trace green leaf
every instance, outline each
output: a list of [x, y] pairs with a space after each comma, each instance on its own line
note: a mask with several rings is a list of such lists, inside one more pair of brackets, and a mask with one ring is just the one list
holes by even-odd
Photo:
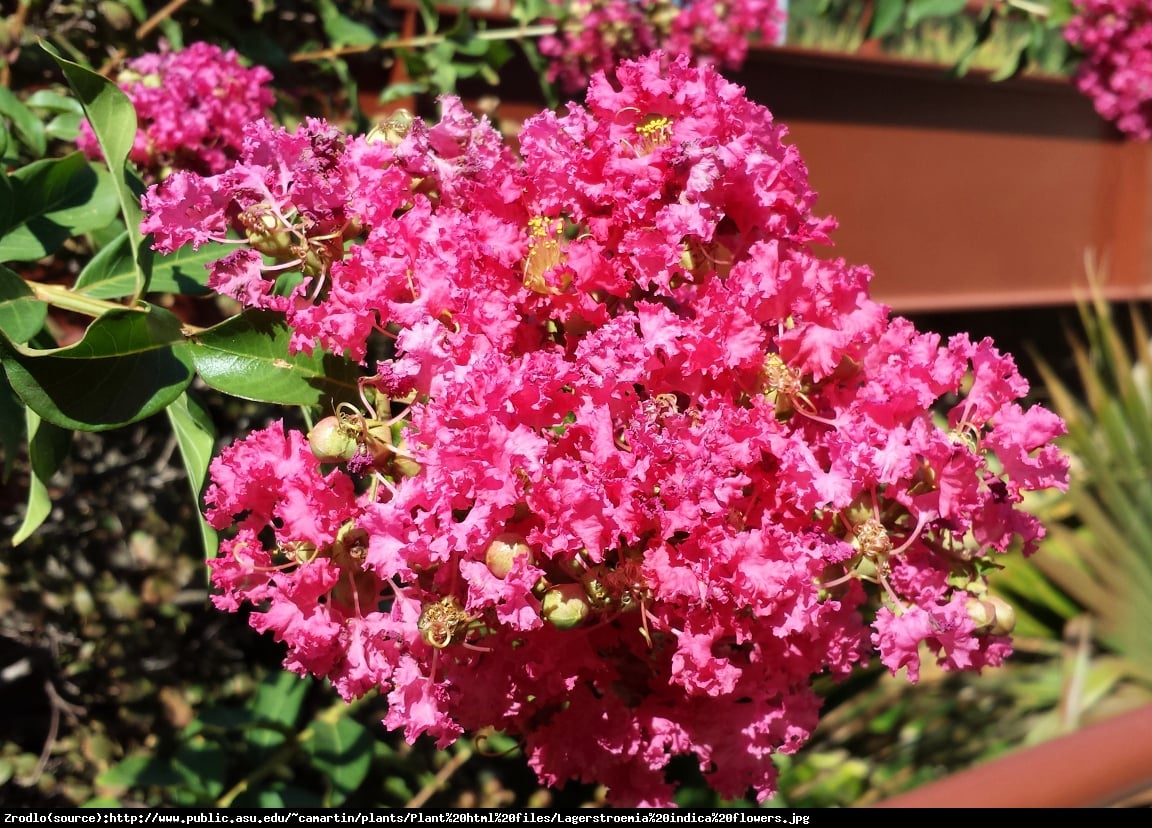
[[[7, 175], [0, 175], [0, 237], [6, 234], [16, 213], [16, 193], [9, 182]], [[1, 137], [4, 129], [0, 128]]]
[[317, 350], [311, 355], [301, 353], [290, 355], [288, 349], [291, 332], [280, 314], [267, 311], [247, 311], [195, 335], [191, 340], [191, 354], [197, 370], [207, 384], [222, 392], [245, 399], [288, 405], [310, 406], [354, 400], [358, 397], [357, 382], [360, 372], [353, 361]]
[[[204, 295], [212, 292], [207, 286], [208, 272], [206, 265], [232, 252], [233, 246], [220, 243], [207, 243], [197, 251], [188, 246], [166, 255], [153, 254], [149, 291], [157, 293], [170, 293], [186, 295]], [[136, 288], [136, 274], [129, 234], [125, 231], [116, 240], [99, 251], [82, 270], [74, 286], [75, 291], [91, 298], [113, 299], [131, 296]]]
[[51, 512], [51, 503], [46, 484], [56, 472], [71, 446], [72, 432], [58, 428], [42, 420], [30, 409], [25, 409], [26, 430], [29, 437], [30, 482], [25, 517], [13, 536], [12, 545], [18, 545], [31, 536]]
[[171, 786], [181, 783], [181, 776], [173, 770], [169, 761], [142, 755], [131, 755], [103, 772], [95, 779], [98, 787], [125, 790], [146, 785]]
[[0, 448], [3, 452], [4, 460], [3, 472], [0, 476], [0, 482], [6, 483], [12, 470], [15, 466], [20, 450], [26, 439], [25, 413], [26, 408], [18, 398], [8, 382], [6, 374], [0, 369]]
[[183, 785], [207, 806], [224, 791], [228, 769], [228, 756], [221, 745], [202, 736], [198, 735], [185, 740], [173, 758], [172, 765], [174, 770], [183, 777]]
[[926, 18], [937, 17], [948, 17], [962, 13], [967, 5], [967, 0], [908, 0], [906, 26], [911, 29]]
[[68, 347], [48, 350], [31, 349], [12, 342], [0, 333], [0, 356], [14, 390], [28, 406], [48, 421], [65, 428], [100, 431], [128, 424], [155, 414], [177, 399], [192, 379], [192, 364], [179, 319], [161, 308], [147, 305], [144, 310], [126, 309], [109, 311], [90, 325], [82, 340]]
[[[199, 505], [215, 441], [215, 429], [211, 418], [201, 405], [185, 391], [165, 410], [173, 429], [192, 491], [194, 502]], [[206, 560], [215, 556], [218, 548], [218, 536], [214, 529], [208, 524], [199, 508], [196, 508]]]
[[138, 124], [135, 111], [130, 99], [114, 82], [78, 64], [63, 58], [41, 41], [42, 46], [57, 63], [80, 101], [111, 173], [122, 216], [127, 227], [137, 269], [137, 288], [133, 295], [140, 298], [147, 289], [150, 263], [139, 229], [142, 218], [140, 203], [143, 186], [127, 164], [129, 154], [134, 142]]
[[297, 785], [279, 783], [273, 788], [264, 788], [258, 791], [248, 790], [231, 802], [231, 808], [291, 808], [295, 807], [308, 808], [322, 808], [324, 804], [314, 791], [307, 790]]
[[377, 43], [381, 38], [370, 28], [348, 17], [341, 13], [336, 3], [331, 0], [316, 0], [316, 6], [321, 19], [321, 23], [329, 40], [334, 47], [347, 46], [368, 46]]
[[83, 117], [83, 107], [76, 99], [51, 89], [41, 89], [30, 95], [25, 101], [25, 105], [31, 109], [38, 109], [54, 113], [71, 113]]
[[75, 113], [61, 113], [50, 120], [45, 127], [46, 136], [51, 139], [71, 143], [75, 142], [79, 134], [83, 116]]
[[12, 341], [23, 344], [41, 330], [47, 317], [47, 304], [37, 298], [28, 284], [15, 273], [7, 268], [0, 265], [0, 331]]
[[0, 87], [0, 115], [7, 117], [12, 123], [13, 131], [19, 139], [31, 152], [35, 158], [42, 158], [46, 152], [47, 144], [43, 126], [39, 118], [6, 87]]
[[121, 808], [126, 807], [122, 801], [118, 798], [106, 795], [101, 795], [89, 799], [82, 803], [79, 807], [84, 808]]
[[283, 743], [286, 733], [296, 733], [297, 722], [304, 699], [312, 684], [311, 680], [286, 671], [281, 671], [270, 675], [261, 681], [248, 707], [262, 722], [276, 726], [253, 728], [247, 734], [247, 742], [258, 750], [270, 748]]
[[82, 153], [77, 152], [63, 158], [36, 161], [9, 174], [8, 182], [11, 186], [13, 207], [6, 234], [0, 241], [0, 261], [29, 261], [53, 254], [69, 237], [106, 226], [114, 219], [116, 212], [116, 197], [110, 175], [87, 162]]
[[333, 723], [323, 718], [317, 718], [311, 725], [312, 738], [305, 743], [304, 748], [311, 756], [312, 762], [332, 786], [329, 800], [324, 803], [327, 807], [339, 806], [358, 789], [367, 777], [372, 765], [374, 741], [370, 732], [353, 718], [344, 715]]

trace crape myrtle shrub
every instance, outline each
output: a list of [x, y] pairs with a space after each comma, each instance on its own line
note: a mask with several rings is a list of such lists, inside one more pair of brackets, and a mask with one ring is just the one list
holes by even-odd
[[210, 286], [248, 306], [284, 313], [297, 350], [328, 349], [362, 361], [361, 406], [344, 406], [304, 434], [276, 422], [234, 442], [212, 463], [207, 519], [227, 535], [210, 567], [219, 609], [255, 608], [250, 624], [287, 644], [286, 668], [327, 678], [346, 700], [379, 689], [389, 700], [385, 725], [447, 745], [464, 733], [495, 727], [518, 738], [541, 782], [598, 781], [618, 805], [669, 805], [674, 792], [664, 773], [673, 757], [690, 754], [721, 795], [768, 797], [776, 790], [772, 753], [798, 750], [818, 722], [814, 676], [844, 677], [873, 654], [915, 682], [925, 653], [946, 669], [975, 670], [1000, 663], [1010, 651], [1011, 608], [987, 594], [987, 577], [1010, 546], [1032, 552], [1044, 529], [1020, 507], [1024, 492], [1066, 485], [1067, 461], [1052, 444], [1064, 424], [1041, 406], [1021, 407], [1028, 385], [992, 341], [924, 334], [868, 297], [869, 270], [818, 254], [834, 222], [815, 216], [805, 165], [772, 115], [710, 69], [656, 53], [592, 78], [585, 105], [527, 120], [515, 158], [495, 129], [446, 97], [439, 123], [395, 119], [363, 138], [311, 118], [293, 132], [259, 120], [246, 127], [238, 162], [216, 175], [177, 171], [145, 196], [145, 228], [161, 253], [213, 241], [234, 243], [234, 252], [211, 265]]

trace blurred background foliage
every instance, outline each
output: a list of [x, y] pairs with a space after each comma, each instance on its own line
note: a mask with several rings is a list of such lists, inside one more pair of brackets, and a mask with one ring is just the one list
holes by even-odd
[[[51, 481], [52, 514], [31, 538], [13, 547], [30, 475], [15, 446], [4, 446], [6, 475], [0, 486], [0, 800], [11, 807], [79, 804], [437, 806], [566, 806], [603, 804], [603, 791], [587, 785], [541, 790], [512, 740], [486, 733], [441, 752], [423, 741], [411, 746], [381, 728], [382, 699], [345, 706], [328, 687], [281, 671], [281, 648], [247, 628], [245, 617], [217, 612], [209, 603], [194, 510], [167, 425], [154, 418], [123, 430], [76, 434], [70, 457]], [[1017, 611], [1017, 653], [1005, 667], [975, 677], [925, 669], [917, 686], [870, 666], [841, 684], [824, 683], [825, 717], [810, 744], [795, 756], [778, 757], [781, 794], [767, 805], [808, 807], [868, 804], [1008, 751], [1152, 699], [1152, 438], [1152, 352], [1139, 312], [1121, 320], [1099, 299], [1070, 325], [1068, 353], [1036, 358], [1037, 395], [1067, 419], [1074, 474], [1070, 492], [1034, 501], [1052, 529], [1036, 556], [1008, 561], [997, 586]], [[285, 120], [313, 113], [360, 123], [359, 85], [380, 89], [400, 53], [367, 47], [399, 37], [401, 17], [385, 3], [314, 0], [159, 3], [102, 1], [5, 3], [0, 29], [0, 122], [5, 163], [12, 166], [56, 155], [73, 140], [81, 116], [36, 38], [99, 70], [156, 47], [162, 37], [174, 46], [202, 39], [230, 45], [273, 70]], [[1067, 72], [1070, 58], [1050, 36], [1061, 6], [1032, 21], [1012, 2], [940, 16], [914, 0], [869, 4], [844, 0], [791, 0], [790, 45], [853, 52], [869, 39], [891, 55], [1002, 76], [1016, 71]], [[442, 84], [497, 70], [508, 55], [457, 21], [440, 53], [412, 53], [426, 74], [413, 82]], [[200, 390], [224, 443], [284, 413]], [[720, 804], [688, 760], [675, 764], [684, 806]], [[434, 10], [424, 9], [425, 28], [442, 26]], [[936, 11], [969, 5], [933, 0]]]

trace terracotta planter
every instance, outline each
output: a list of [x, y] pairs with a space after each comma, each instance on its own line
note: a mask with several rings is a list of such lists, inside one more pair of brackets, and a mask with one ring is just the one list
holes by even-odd
[[1090, 726], [1063, 737], [1020, 751], [883, 802], [879, 807], [917, 808], [934, 807], [949, 808], [968, 807], [991, 808], [1024, 807], [1062, 808], [1148, 804], [1147, 792], [1152, 788], [1152, 706], [1145, 706]]
[[785, 50], [755, 51], [735, 80], [787, 125], [808, 166], [821, 210], [838, 217], [837, 254], [874, 268], [874, 295], [903, 312], [952, 310], [1070, 303], [1085, 294], [1085, 255], [1103, 262], [1108, 274], [1107, 293], [1119, 299], [1152, 297], [1152, 223], [1148, 205], [1152, 189], [1148, 145], [1124, 141], [1067, 81], [1023, 79], [997, 83], [981, 78], [953, 78], [938, 69], [885, 61], [844, 58]]

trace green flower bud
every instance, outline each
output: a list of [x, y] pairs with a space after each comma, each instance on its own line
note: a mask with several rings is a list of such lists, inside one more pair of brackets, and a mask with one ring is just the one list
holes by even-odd
[[493, 538], [486, 550], [485, 561], [489, 569], [497, 578], [504, 579], [511, 570], [517, 557], [527, 557], [530, 564], [534, 562], [532, 552], [524, 537], [515, 533], [503, 533]]
[[345, 462], [354, 457], [358, 449], [357, 435], [346, 423], [336, 416], [328, 416], [316, 423], [308, 435], [309, 445], [313, 454], [320, 462], [329, 463]]
[[988, 596], [983, 599], [971, 599], [966, 606], [966, 610], [976, 626], [976, 632], [994, 635], [1008, 635], [1015, 629], [1016, 619], [1014, 609], [1006, 601], [996, 596]]
[[580, 625], [589, 616], [590, 608], [588, 598], [580, 584], [569, 583], [556, 586], [546, 592], [542, 601], [542, 614], [545, 620], [562, 630], [572, 629]]

